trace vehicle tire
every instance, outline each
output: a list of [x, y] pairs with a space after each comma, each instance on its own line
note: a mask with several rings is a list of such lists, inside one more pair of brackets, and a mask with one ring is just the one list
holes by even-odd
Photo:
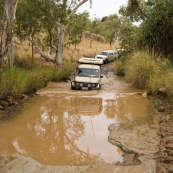
[[101, 90], [101, 84], [99, 84], [99, 86], [98, 90]]
[[77, 89], [73, 86], [71, 86], [71, 90], [75, 90]]
[[106, 59], [106, 65], [108, 63], [108, 59]]
[[105, 60], [104, 63], [105, 65], [107, 62], [107, 60]]

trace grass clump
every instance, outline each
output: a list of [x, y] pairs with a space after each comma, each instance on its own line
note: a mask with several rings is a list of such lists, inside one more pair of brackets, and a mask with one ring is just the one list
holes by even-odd
[[122, 55], [115, 61], [114, 61], [116, 72], [117, 75], [124, 76], [125, 74], [125, 64], [130, 55], [128, 54], [124, 54]]
[[148, 86], [148, 84], [150, 77], [156, 75], [159, 71], [159, 67], [157, 64], [155, 59], [153, 58], [148, 54], [141, 52], [139, 52], [134, 54], [126, 61], [125, 68], [125, 78], [126, 78], [128, 82], [132, 83], [132, 85], [136, 87], [141, 89], [149, 87]]
[[156, 95], [158, 92], [159, 88], [165, 88], [166, 93], [169, 99], [173, 100], [173, 68], [171, 66], [171, 62], [170, 64], [168, 60], [165, 60], [161, 63], [159, 63], [160, 70], [159, 73], [156, 74], [151, 76], [149, 81], [148, 84], [148, 88], [149, 92], [150, 92], [154, 95]]
[[126, 80], [131, 83], [134, 87], [141, 89], [147, 89], [147, 92], [153, 95], [157, 95], [159, 92], [160, 87], [161, 88], [165, 88], [164, 89], [168, 98], [170, 102], [173, 102], [173, 69], [172, 65], [169, 60], [152, 56], [146, 53], [142, 52], [136, 52], [138, 53], [131, 54], [129, 58], [125, 61], [124, 66], [124, 71]]
[[10, 68], [6, 68], [3, 73], [0, 73], [0, 84], [1, 82], [0, 89], [0, 99], [4, 98], [9, 95], [14, 96], [14, 98], [19, 99], [22, 93], [23, 94], [29, 94], [34, 93], [39, 89], [44, 87], [51, 81], [57, 82], [58, 81], [62, 81], [68, 79], [71, 72], [74, 68], [74, 64], [69, 61], [64, 61], [63, 64], [63, 69], [59, 70], [53, 67], [48, 67], [44, 66], [44, 67], [34, 65], [34, 68], [30, 69], [16, 66], [12, 69]]

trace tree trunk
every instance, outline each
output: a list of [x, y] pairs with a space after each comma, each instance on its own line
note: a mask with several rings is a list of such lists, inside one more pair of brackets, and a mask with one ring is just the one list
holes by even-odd
[[117, 48], [117, 46], [119, 42], [119, 33], [117, 33], [116, 36], [114, 47], [115, 51]]
[[90, 48], [92, 48], [93, 36], [93, 32], [90, 37]]
[[83, 41], [85, 47], [85, 32], [83, 32]]
[[[0, 68], [3, 68], [5, 65], [5, 59], [9, 51], [12, 47], [11, 47], [13, 43], [12, 42], [13, 34], [13, 30], [14, 26], [15, 16], [18, 0], [4, 0], [4, 3], [2, 5], [4, 8], [4, 20], [5, 18], [2, 29], [3, 28], [1, 37], [1, 41], [0, 45], [2, 45], [0, 53]], [[13, 56], [10, 57], [14, 57], [14, 54]], [[12, 50], [11, 53], [13, 52]]]
[[62, 61], [63, 55], [64, 41], [64, 35], [65, 29], [64, 25], [60, 24], [59, 23], [58, 32], [58, 49], [55, 59], [56, 57], [56, 62], [57, 68], [58, 66], [60, 70], [62, 67]]
[[[32, 63], [34, 60], [34, 45], [31, 41], [31, 47], [32, 51], [31, 49], [32, 53]], [[32, 39], [33, 41], [33, 37], [32, 35]]]
[[11, 41], [10, 52], [10, 68], [12, 69], [14, 65], [14, 49], [13, 40]]

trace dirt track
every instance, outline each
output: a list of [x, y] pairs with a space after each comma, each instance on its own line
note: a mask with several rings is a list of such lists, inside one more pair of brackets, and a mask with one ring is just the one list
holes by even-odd
[[[113, 125], [109, 126], [110, 135], [109, 136], [109, 141], [113, 144], [118, 146], [126, 152], [124, 155], [124, 163], [117, 163], [116, 165], [112, 165], [99, 161], [87, 166], [71, 166], [73, 167], [49, 166], [43, 165], [39, 163], [33, 159], [22, 156], [17, 154], [13, 155], [0, 155], [0, 172], [7, 173], [18, 173], [22, 172], [29, 173], [46, 173], [50, 172], [55, 173], [79, 173], [83, 172], [88, 173], [126, 173], [132, 173], [136, 172], [145, 173], [153, 173], [157, 172], [162, 173], [169, 173], [173, 172], [172, 162], [172, 155], [173, 132], [171, 127], [173, 122], [171, 114], [167, 110], [160, 112], [155, 108], [155, 117], [152, 126], [152, 131], [144, 125], [138, 125], [136, 129], [127, 129], [125, 132]], [[107, 90], [113, 89], [114, 85], [113, 79], [111, 76], [114, 72], [113, 62], [108, 64], [102, 67], [102, 72], [107, 79], [104, 83], [101, 91], [92, 91], [95, 92], [103, 92]], [[69, 81], [65, 83], [59, 83], [59, 87], [57, 92], [67, 91], [65, 92], [67, 93], [72, 91], [69, 88]], [[165, 100], [156, 99], [153, 101], [156, 108], [159, 108], [159, 106], [165, 106]], [[144, 133], [149, 134], [145, 136], [138, 134], [139, 129], [143, 129]], [[81, 92], [73, 91], [73, 94], [81, 94]], [[43, 94], [44, 90], [39, 91]], [[92, 94], [92, 92], [89, 93]], [[134, 124], [131, 125], [134, 126]]]

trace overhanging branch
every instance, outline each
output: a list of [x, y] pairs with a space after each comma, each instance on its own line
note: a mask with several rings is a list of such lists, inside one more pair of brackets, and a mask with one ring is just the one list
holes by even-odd
[[74, 13], [75, 13], [78, 8], [86, 2], [89, 0], [83, 0], [78, 4], [76, 6], [67, 17], [66, 19], [69, 20]]
[[55, 59], [47, 55], [45, 55], [45, 54], [41, 49], [34, 41], [31, 37], [29, 37], [29, 41], [33, 42], [32, 43], [38, 51], [38, 52], [41, 56], [42, 57], [46, 60], [46, 61], [55, 63]]

